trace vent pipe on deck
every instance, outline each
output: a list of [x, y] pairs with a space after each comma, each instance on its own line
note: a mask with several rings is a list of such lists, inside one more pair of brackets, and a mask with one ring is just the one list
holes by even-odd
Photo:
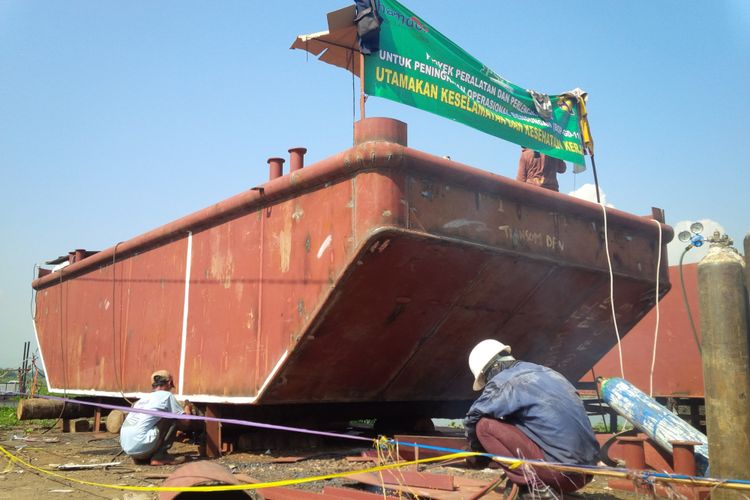
[[283, 158], [276, 157], [272, 157], [267, 160], [269, 167], [269, 180], [272, 180], [282, 176], [283, 174], [283, 165], [285, 161]]
[[394, 143], [404, 146], [408, 146], [407, 141], [407, 124], [395, 119], [380, 117], [368, 118], [355, 122], [354, 129], [354, 144], [357, 145], [367, 142], [374, 141], [381, 141]]
[[290, 173], [302, 169], [304, 165], [304, 156], [308, 150], [303, 147], [296, 147], [288, 150], [290, 157]]

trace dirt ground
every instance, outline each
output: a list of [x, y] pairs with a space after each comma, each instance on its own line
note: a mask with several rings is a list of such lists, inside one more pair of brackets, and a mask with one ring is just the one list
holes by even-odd
[[[41, 469], [52, 470], [51, 464], [92, 464], [119, 461], [119, 465], [106, 468], [64, 471], [53, 470], [66, 478], [104, 484], [139, 486], [160, 486], [166, 477], [175, 470], [177, 466], [137, 466], [125, 455], [118, 455], [120, 449], [117, 435], [102, 433], [65, 433], [56, 429], [43, 434], [41, 430], [25, 434], [23, 428], [5, 430], [0, 435], [0, 445], [11, 453]], [[268, 451], [261, 453], [232, 453], [216, 460], [236, 473], [242, 473], [261, 481], [269, 481], [317, 476], [333, 473], [366, 469], [374, 464], [366, 462], [350, 462], [345, 457], [359, 456], [365, 448], [352, 446], [350, 442], [303, 450]], [[126, 491], [76, 483], [13, 464], [3, 455], [0, 459], [0, 499], [74, 498], [89, 499], [99, 498], [141, 500], [157, 498], [155, 493]], [[600, 477], [569, 498], [581, 498], [587, 500], [601, 500], [635, 498], [634, 494], [608, 488], [606, 479]], [[474, 470], [459, 466], [434, 466], [426, 463], [420, 470], [491, 481], [499, 476], [496, 470]], [[295, 486], [310, 491], [321, 491], [324, 486], [341, 486], [354, 484], [348, 479], [334, 479]], [[170, 452], [198, 461], [197, 445], [177, 441]], [[274, 458], [306, 455], [306, 460], [289, 463], [273, 463]]]

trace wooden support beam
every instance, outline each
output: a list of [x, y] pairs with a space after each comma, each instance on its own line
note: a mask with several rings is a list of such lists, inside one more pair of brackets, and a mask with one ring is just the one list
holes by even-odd
[[65, 403], [61, 401], [36, 398], [19, 400], [16, 413], [18, 420], [43, 419], [55, 419], [59, 418], [70, 419], [89, 417], [94, 416], [94, 407], [72, 403]]

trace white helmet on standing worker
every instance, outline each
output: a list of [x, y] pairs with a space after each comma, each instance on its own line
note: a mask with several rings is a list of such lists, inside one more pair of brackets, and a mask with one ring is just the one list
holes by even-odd
[[471, 371], [475, 378], [473, 386], [473, 390], [478, 391], [482, 390], [486, 383], [485, 377], [483, 371], [496, 355], [502, 352], [506, 352], [510, 355], [511, 347], [493, 339], [487, 339], [478, 343], [472, 350], [469, 356], [469, 366]]

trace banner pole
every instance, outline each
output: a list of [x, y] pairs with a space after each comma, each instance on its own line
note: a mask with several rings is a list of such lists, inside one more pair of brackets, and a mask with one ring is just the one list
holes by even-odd
[[366, 99], [365, 92], [365, 84], [364, 80], [365, 76], [365, 68], [364, 55], [361, 51], [359, 54], [360, 78], [360, 119], [363, 120], [365, 119], [365, 103]]
[[599, 186], [594, 156], [592, 152], [591, 157], [592, 169], [594, 178], [597, 203], [601, 204], [599, 190]]
[[577, 100], [577, 105], [579, 113], [579, 123], [582, 135], [582, 143], [584, 155], [588, 151], [590, 154], [595, 186], [597, 203], [601, 204], [598, 179], [595, 162], [593, 140], [591, 136], [590, 127], [588, 122], [585, 101], [586, 94], [582, 94]]

